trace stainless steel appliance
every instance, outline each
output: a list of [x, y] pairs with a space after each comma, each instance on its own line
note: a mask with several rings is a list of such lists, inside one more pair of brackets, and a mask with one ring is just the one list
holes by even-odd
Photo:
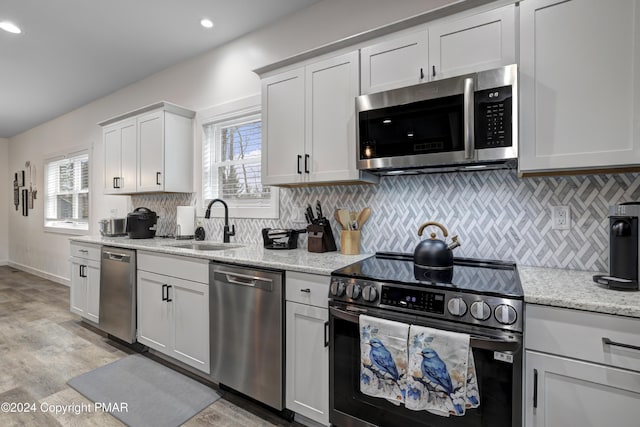
[[145, 207], [139, 207], [127, 215], [126, 230], [129, 238], [134, 239], [152, 238], [155, 236], [158, 217], [155, 212]]
[[[330, 294], [330, 423], [335, 426], [386, 426], [472, 426], [477, 427], [522, 425], [523, 292], [515, 264], [459, 258], [455, 259], [452, 280], [440, 282], [417, 279], [414, 272], [413, 256], [409, 254], [377, 253], [375, 256], [335, 271], [331, 275]], [[359, 391], [361, 358], [358, 320], [360, 314], [439, 329], [469, 334], [480, 395], [480, 407], [468, 410], [462, 417], [442, 417], [423, 411], [414, 411], [393, 404], [384, 399], [367, 396]]]
[[482, 168], [512, 168], [517, 165], [518, 149], [518, 100], [517, 65], [510, 65], [500, 68], [362, 96], [356, 98], [356, 111], [358, 115], [357, 139], [358, 145], [357, 168], [381, 175], [394, 174], [404, 171], [408, 173], [426, 173], [441, 170], [470, 170]]
[[115, 236], [123, 236], [127, 234], [126, 229], [126, 218], [111, 218], [109, 219], [103, 219], [99, 221], [99, 231], [102, 236], [114, 237]]
[[101, 252], [100, 289], [99, 322], [99, 328], [105, 332], [128, 343], [134, 343], [136, 339], [136, 251], [120, 248], [103, 246]]
[[628, 202], [610, 207], [609, 218], [609, 245], [610, 249], [609, 262], [609, 275], [594, 275], [594, 281], [614, 289], [629, 290], [639, 290], [640, 266], [639, 236], [638, 221], [640, 214], [640, 202]]
[[284, 276], [282, 271], [268, 270], [213, 262], [210, 266], [210, 312], [211, 378], [215, 381], [281, 411], [284, 407], [284, 384], [283, 365], [284, 361], [283, 281]]

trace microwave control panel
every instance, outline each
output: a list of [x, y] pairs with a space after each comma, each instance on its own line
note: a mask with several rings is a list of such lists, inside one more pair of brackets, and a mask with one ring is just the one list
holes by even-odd
[[512, 115], [512, 86], [505, 86], [475, 92], [474, 96], [475, 100], [475, 145], [476, 149], [507, 147], [512, 146], [512, 125], [511, 121]]

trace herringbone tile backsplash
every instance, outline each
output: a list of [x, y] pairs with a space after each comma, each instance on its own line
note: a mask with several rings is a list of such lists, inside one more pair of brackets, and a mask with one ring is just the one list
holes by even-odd
[[[455, 251], [455, 256], [510, 260], [525, 265], [607, 272], [608, 268], [608, 206], [622, 202], [640, 200], [640, 174], [595, 175], [566, 177], [518, 178], [513, 170], [489, 171], [389, 177], [382, 179], [379, 185], [317, 187], [280, 190], [280, 220], [232, 219], [237, 231], [235, 241], [262, 243], [261, 229], [266, 227], [277, 228], [283, 227], [302, 228], [305, 224], [293, 222], [294, 212], [320, 201], [334, 228], [334, 235], [339, 244], [339, 229], [331, 214], [336, 207], [357, 211], [369, 205], [373, 215], [362, 230], [361, 252], [391, 251], [411, 252], [418, 243], [417, 228], [426, 221], [437, 221], [446, 226], [451, 234], [457, 234], [463, 245]], [[171, 234], [175, 228], [176, 206], [195, 204], [194, 194], [153, 195], [132, 196], [133, 207], [145, 206], [159, 213], [158, 234]], [[551, 230], [551, 206], [569, 205], [571, 214], [571, 230]], [[219, 219], [206, 220], [207, 239], [221, 240], [223, 222]], [[299, 241], [299, 247], [306, 247], [306, 236]]]

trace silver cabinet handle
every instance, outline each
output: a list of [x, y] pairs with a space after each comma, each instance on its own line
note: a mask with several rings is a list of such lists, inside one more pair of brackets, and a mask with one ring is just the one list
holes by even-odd
[[640, 346], [637, 346], [613, 341], [610, 339], [606, 337], [602, 337], [603, 346], [604, 345], [615, 346], [640, 351]]
[[300, 292], [306, 293], [310, 293], [312, 291], [308, 288], [304, 288], [306, 289], [300, 289]]
[[473, 159], [474, 155], [474, 110], [475, 106], [474, 97], [474, 82], [472, 78], [466, 78], [464, 82], [464, 138], [465, 158], [468, 160]]
[[84, 249], [80, 249], [79, 252], [84, 253], [88, 253], [88, 250]]

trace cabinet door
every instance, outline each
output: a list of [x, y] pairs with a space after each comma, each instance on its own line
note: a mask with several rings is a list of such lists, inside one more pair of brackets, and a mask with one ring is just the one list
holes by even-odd
[[429, 28], [429, 58], [431, 79], [440, 79], [477, 71], [486, 70], [516, 63], [515, 5], [512, 4], [501, 8], [459, 19], [448, 19], [441, 23]]
[[130, 119], [119, 122], [107, 127], [103, 131], [104, 157], [105, 164], [104, 171], [104, 194], [115, 194], [135, 191], [136, 169], [136, 119]]
[[142, 116], [137, 119], [138, 133], [138, 174], [137, 191], [142, 192], [164, 191], [164, 185], [164, 111], [157, 111]]
[[84, 260], [76, 258], [71, 258], [70, 265], [70, 276], [71, 280], [70, 293], [70, 312], [84, 316], [86, 311], [87, 296], [86, 283], [86, 279], [83, 273], [85, 269], [86, 262]]
[[309, 182], [321, 182], [356, 179], [358, 175], [356, 167], [355, 122], [355, 98], [358, 94], [359, 69], [357, 52], [350, 53], [312, 64], [306, 67], [306, 123], [305, 164]]
[[621, 0], [613, 2], [604, 2], [597, 0], [538, 0], [521, 2], [520, 49], [520, 142], [521, 146], [520, 171], [575, 169], [621, 166], [640, 163], [640, 73], [638, 69], [640, 7], [638, 0]]
[[139, 342], [164, 353], [168, 353], [171, 346], [171, 304], [162, 297], [166, 297], [168, 282], [170, 278], [157, 274], [139, 271], [137, 285], [137, 337]]
[[209, 288], [206, 284], [171, 278], [169, 292], [169, 297], [172, 301], [173, 307], [173, 346], [171, 356], [206, 373], [210, 373], [209, 342]]
[[266, 185], [286, 184], [302, 182], [304, 178], [304, 157], [305, 119], [304, 68], [282, 73], [262, 80], [262, 120], [263, 124], [262, 139], [262, 182]]
[[329, 399], [329, 376], [328, 347], [325, 341], [328, 337], [327, 325], [328, 319], [328, 309], [315, 307], [287, 301], [286, 306], [286, 407], [291, 410], [322, 424], [329, 425], [328, 415]]
[[640, 373], [590, 363], [531, 351], [527, 351], [525, 364], [526, 368], [525, 383], [525, 426], [531, 427], [582, 426], [601, 426], [636, 427], [640, 418]]
[[100, 262], [96, 261], [87, 261], [85, 270], [86, 280], [86, 311], [84, 316], [88, 319], [96, 323], [99, 323], [99, 312], [100, 290]]
[[361, 94], [368, 94], [420, 83], [428, 80], [428, 32], [424, 30], [406, 36], [384, 41], [361, 49], [360, 53], [361, 65]]

